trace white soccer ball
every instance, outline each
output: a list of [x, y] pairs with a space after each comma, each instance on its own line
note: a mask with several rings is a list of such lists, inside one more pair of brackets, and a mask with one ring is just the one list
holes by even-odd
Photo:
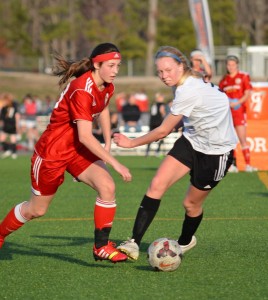
[[177, 241], [167, 238], [160, 238], [152, 242], [147, 251], [149, 264], [155, 269], [153, 270], [162, 271], [174, 271], [180, 266], [182, 258], [182, 252], [180, 247]]

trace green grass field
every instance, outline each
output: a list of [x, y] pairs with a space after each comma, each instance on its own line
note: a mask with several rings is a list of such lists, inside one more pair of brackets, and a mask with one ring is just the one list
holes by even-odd
[[[181, 203], [188, 185], [188, 176], [170, 189], [164, 197], [157, 216], [145, 236], [142, 244], [140, 259], [136, 262], [128, 262], [115, 265], [107, 261], [95, 262], [92, 255], [93, 237], [93, 211], [95, 200], [95, 192], [81, 183], [73, 183], [70, 175], [66, 174], [65, 182], [60, 188], [46, 216], [28, 223], [15, 233], [9, 236], [0, 252], [0, 299], [97, 299], [164, 299], [268, 299], [268, 189], [259, 178], [258, 174], [240, 173], [228, 175], [210, 195], [205, 204], [203, 221], [196, 235], [198, 240], [198, 245], [184, 256], [181, 266], [174, 272], [154, 272], [147, 263], [146, 250], [152, 241], [160, 237], [170, 237], [176, 239], [179, 235], [184, 212]], [[131, 169], [133, 176], [133, 183], [123, 183], [117, 174], [112, 171], [117, 187], [117, 213], [110, 239], [118, 243], [130, 236], [137, 209], [151, 179], [161, 161], [157, 158], [131, 157], [118, 158]], [[25, 155], [15, 160], [0, 160], [0, 219], [2, 219], [13, 205], [28, 199], [30, 192], [30, 156]]]

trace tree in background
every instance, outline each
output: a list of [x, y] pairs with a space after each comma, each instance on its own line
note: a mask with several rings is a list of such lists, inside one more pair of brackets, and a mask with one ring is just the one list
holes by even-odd
[[[107, 41], [115, 43], [119, 46], [125, 61], [134, 61], [138, 58], [148, 62], [146, 74], [152, 73], [152, 66], [153, 54], [160, 45], [169, 45], [177, 47], [187, 55], [196, 46], [194, 30], [190, 14], [187, 0], [163, 0], [159, 1], [153, 0], [141, 1], [131, 0], [74, 0], [11, 0], [0, 2], [0, 55], [4, 58], [7, 48], [17, 56], [30, 57], [42, 57], [45, 66], [51, 65], [52, 61], [51, 52], [58, 51], [68, 58], [75, 59], [86, 56], [97, 43]], [[208, 0], [212, 22], [213, 32], [215, 45], [240, 45], [244, 42], [253, 45], [268, 44], [267, 13], [267, 0], [258, 0], [254, 1], [248, 0]], [[132, 63], [135, 68], [139, 67], [137, 63]], [[152, 14], [152, 7], [156, 12]], [[144, 69], [145, 63], [140, 66]]]

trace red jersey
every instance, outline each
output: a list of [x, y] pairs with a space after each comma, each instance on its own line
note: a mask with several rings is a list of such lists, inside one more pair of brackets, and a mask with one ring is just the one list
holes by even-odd
[[250, 81], [250, 77], [248, 73], [243, 72], [239, 71], [234, 77], [232, 77], [228, 74], [224, 76], [221, 80], [219, 84], [220, 89], [226, 93], [228, 97], [228, 98], [235, 99], [239, 99], [243, 96], [245, 91], [247, 90], [251, 90], [252, 86]]
[[54, 108], [50, 119], [50, 123], [40, 138], [35, 147], [35, 150], [40, 157], [45, 160], [69, 160], [84, 146], [79, 142], [76, 121], [79, 120], [86, 120], [92, 122], [104, 109], [108, 104], [114, 92], [114, 85], [111, 83], [107, 83], [103, 91], [100, 91], [94, 81], [90, 70], [84, 74], [70, 82], [62, 93]]

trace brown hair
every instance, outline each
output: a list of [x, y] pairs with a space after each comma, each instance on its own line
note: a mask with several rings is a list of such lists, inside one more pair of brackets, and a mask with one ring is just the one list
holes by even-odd
[[[63, 58], [60, 54], [56, 53], [55, 52], [54, 57], [57, 62], [53, 69], [53, 74], [62, 78], [59, 81], [59, 86], [61, 87], [70, 80], [71, 77], [78, 77], [82, 75], [86, 72], [95, 70], [94, 65], [91, 59], [98, 55], [112, 52], [116, 52], [121, 53], [118, 49], [114, 44], [108, 43], [102, 43], [95, 47], [92, 52], [90, 56], [83, 59], [79, 61], [68, 61]], [[99, 62], [100, 66], [103, 63]]]

